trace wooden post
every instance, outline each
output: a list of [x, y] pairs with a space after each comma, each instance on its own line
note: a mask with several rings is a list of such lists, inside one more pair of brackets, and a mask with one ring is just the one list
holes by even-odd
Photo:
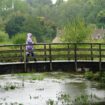
[[20, 45], [20, 61], [21, 63], [23, 59], [22, 58], [22, 45]]
[[93, 61], [93, 46], [91, 42], [91, 61]]
[[102, 76], [102, 70], [101, 61], [102, 63], [101, 54], [101, 44], [99, 44], [99, 66], [100, 76]]
[[75, 49], [74, 47], [74, 52], [75, 56], [74, 54], [75, 58], [75, 69], [77, 72], [77, 44], [75, 43], [74, 45]]
[[51, 44], [49, 44], [49, 54], [50, 66], [50, 71], [52, 71], [52, 59], [51, 48]]
[[44, 60], [46, 61], [47, 60], [46, 57], [46, 44], [44, 44]]
[[27, 67], [26, 56], [26, 47], [25, 49], [26, 44], [24, 47], [24, 68], [26, 73], [27, 71]]
[[70, 47], [68, 42], [67, 46], [68, 44], [68, 52], [67, 59], [70, 60]]

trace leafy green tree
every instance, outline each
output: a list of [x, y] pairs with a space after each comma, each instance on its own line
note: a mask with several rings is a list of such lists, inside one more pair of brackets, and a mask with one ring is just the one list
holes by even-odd
[[25, 20], [25, 24], [23, 28], [24, 32], [29, 32], [33, 33], [33, 34], [36, 38], [38, 42], [47, 42], [47, 40], [45, 39], [49, 38], [50, 42], [56, 35], [56, 28], [55, 24], [50, 21], [47, 20], [43, 17], [36, 17], [38, 18], [32, 17], [27, 17], [26, 22]]
[[105, 28], [105, 10], [103, 10], [99, 12], [97, 16], [98, 21], [97, 25], [100, 27], [101, 27]]
[[7, 33], [8, 33], [10, 38], [12, 37], [12, 35], [22, 32], [22, 28], [24, 24], [25, 18], [21, 16], [14, 16], [16, 17], [12, 17], [8, 22], [6, 25], [5, 29]]
[[85, 40], [91, 32], [91, 28], [87, 25], [86, 25], [84, 20], [79, 18], [77, 18], [71, 22], [68, 22], [68, 25], [67, 23], [63, 30], [63, 35], [61, 36], [61, 40], [64, 42], [73, 42], [78, 43], [86, 41]]

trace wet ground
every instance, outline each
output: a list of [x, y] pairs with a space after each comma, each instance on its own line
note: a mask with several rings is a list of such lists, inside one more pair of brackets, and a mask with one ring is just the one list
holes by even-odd
[[96, 82], [85, 80], [82, 75], [76, 75], [68, 73], [63, 73], [59, 72], [59, 73], [54, 72], [52, 73], [42, 73], [24, 74], [19, 74], [1, 75], [0, 78], [0, 105], [46, 105], [46, 102], [50, 99], [54, 100], [56, 101], [58, 95], [64, 93], [64, 94], [68, 94], [71, 98], [72, 99], [83, 94], [88, 95], [93, 95], [96, 97], [96, 101], [101, 101], [105, 100], [105, 89], [100, 89], [97, 87], [98, 83]]

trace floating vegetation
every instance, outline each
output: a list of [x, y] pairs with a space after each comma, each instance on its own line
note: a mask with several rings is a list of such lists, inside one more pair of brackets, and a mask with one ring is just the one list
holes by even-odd
[[13, 90], [17, 88], [20, 88], [21, 86], [21, 84], [17, 83], [13, 82], [15, 83], [9, 82], [7, 82], [4, 84], [5, 85], [0, 87], [7, 91], [9, 90]]
[[23, 79], [23, 77], [26, 81], [28, 79], [29, 80], [42, 80], [46, 77], [44, 73], [20, 73], [15, 75], [17, 76], [17, 77], [21, 79]]
[[0, 103], [0, 105], [24, 105], [24, 104], [16, 102], [12, 102], [8, 103], [7, 102], [3, 103]]
[[102, 105], [101, 103], [104, 103], [102, 104], [104, 105], [105, 103], [105, 102], [95, 102], [95, 98], [98, 98], [94, 95], [82, 95], [78, 96], [74, 99], [72, 99], [69, 95], [64, 93], [60, 93], [59, 95], [58, 93], [57, 100], [57, 101], [50, 99], [49, 98], [47, 102], [46, 100], [46, 104], [49, 105]]

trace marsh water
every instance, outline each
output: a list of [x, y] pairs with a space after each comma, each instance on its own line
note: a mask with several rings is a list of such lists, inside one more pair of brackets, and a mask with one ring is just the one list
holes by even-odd
[[54, 100], [56, 101], [58, 95], [64, 93], [64, 94], [68, 94], [71, 98], [72, 99], [83, 94], [84, 95], [93, 95], [96, 97], [95, 101], [100, 101], [100, 102], [105, 100], [105, 89], [102, 89], [98, 87], [98, 85], [99, 83], [93, 81], [89, 81], [85, 79], [84, 79], [82, 75], [78, 75], [67, 73], [57, 72], [54, 72], [50, 73], [41, 73], [23, 74], [16, 74], [0, 75], [0, 105], [46, 105], [46, 102], [50, 99]]

